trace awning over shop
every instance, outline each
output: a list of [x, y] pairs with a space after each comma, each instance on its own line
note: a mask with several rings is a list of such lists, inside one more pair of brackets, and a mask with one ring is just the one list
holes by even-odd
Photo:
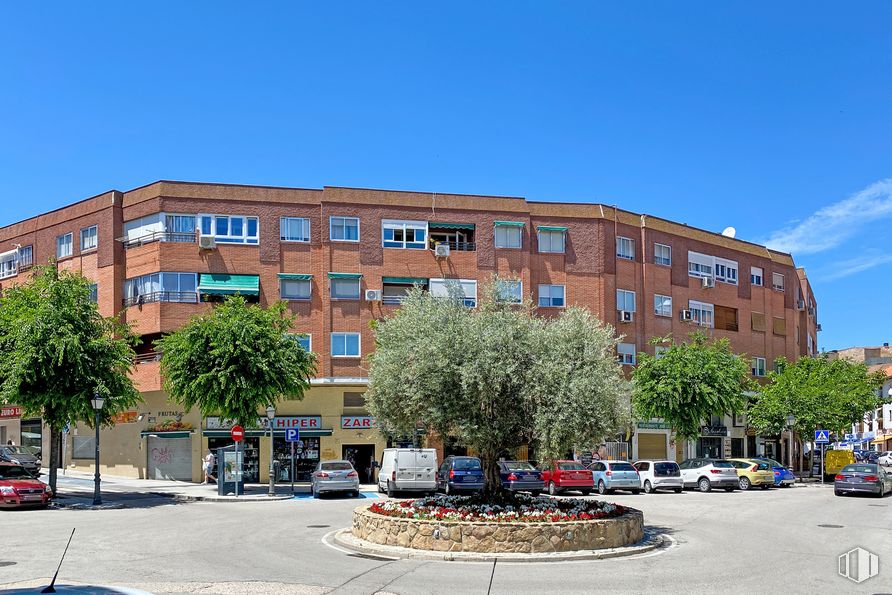
[[523, 222], [515, 221], [494, 221], [494, 226], [511, 227], [524, 227], [525, 224]]
[[[311, 437], [332, 436], [332, 429], [324, 429], [300, 430], [300, 436], [305, 437]], [[232, 436], [230, 430], [203, 430], [203, 436], [211, 438], [227, 438]], [[261, 429], [245, 429], [245, 437], [267, 437], [269, 434], [269, 430]], [[274, 437], [285, 437], [285, 429], [274, 430]]]
[[302, 274], [282, 273], [278, 273], [277, 276], [279, 279], [288, 280], [312, 280], [313, 276], [312, 274]]
[[198, 289], [199, 293], [214, 295], [230, 295], [234, 294], [251, 295], [259, 295], [259, 275], [204, 274], [201, 274]]
[[871, 444], [876, 444], [878, 445], [885, 444], [886, 441], [891, 440], [892, 440], [892, 436], [884, 436], [875, 439], [871, 441]]
[[417, 284], [424, 285], [428, 283], [428, 279], [423, 278], [403, 277], [383, 277], [382, 280], [383, 283], [398, 284], [407, 284], [412, 285]]
[[165, 439], [186, 438], [190, 437], [192, 433], [191, 431], [176, 431], [164, 432], [142, 431], [140, 434], [140, 438], [153, 437]]
[[359, 273], [346, 273], [328, 272], [328, 279], [361, 279], [363, 274]]
[[538, 231], [547, 231], [564, 232], [568, 232], [568, 227], [558, 226], [537, 226]]
[[438, 222], [429, 222], [428, 224], [429, 228], [444, 229], [452, 229], [459, 230], [457, 229], [471, 230], [475, 230], [475, 224], [467, 223], [460, 223]]

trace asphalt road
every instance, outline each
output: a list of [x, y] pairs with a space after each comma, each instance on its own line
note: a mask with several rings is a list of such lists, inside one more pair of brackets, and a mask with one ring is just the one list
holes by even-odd
[[[330, 548], [321, 541], [329, 531], [349, 526], [354, 499], [299, 500], [264, 503], [172, 503], [168, 500], [134, 502], [132, 508], [109, 510], [6, 511], [0, 514], [0, 589], [36, 583], [52, 574], [72, 527], [78, 528], [59, 580], [134, 586], [157, 593], [326, 593], [347, 594], [486, 593], [493, 569], [491, 564], [367, 559]], [[535, 593], [699, 593], [704, 592], [865, 593], [892, 592], [892, 498], [835, 497], [829, 488], [799, 486], [768, 491], [633, 495], [616, 494], [608, 499], [644, 510], [646, 525], [658, 527], [675, 539], [676, 545], [658, 553], [637, 557], [566, 563], [501, 563], [495, 568], [491, 592], [501, 594]], [[880, 555], [880, 574], [858, 585], [837, 575], [837, 556], [858, 546]]]

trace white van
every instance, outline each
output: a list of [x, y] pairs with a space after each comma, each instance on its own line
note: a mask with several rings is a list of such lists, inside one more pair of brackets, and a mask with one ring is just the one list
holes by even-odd
[[384, 450], [378, 477], [378, 491], [392, 497], [397, 491], [411, 491], [431, 493], [436, 493], [436, 484], [437, 458], [436, 449], [389, 448]]

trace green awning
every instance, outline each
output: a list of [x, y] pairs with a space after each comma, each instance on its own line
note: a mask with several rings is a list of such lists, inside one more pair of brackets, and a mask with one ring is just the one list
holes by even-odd
[[359, 273], [344, 273], [328, 272], [328, 279], [361, 279], [363, 274]]
[[192, 433], [191, 431], [173, 431], [163, 432], [143, 431], [139, 434], [142, 438], [153, 437], [165, 439], [184, 438], [190, 437]]
[[560, 226], [537, 226], [538, 231], [550, 231], [563, 232], [567, 232], [568, 228]]
[[[311, 437], [332, 436], [332, 429], [302, 430], [300, 432], [300, 437]], [[231, 438], [231, 430], [222, 429], [220, 430], [203, 430], [203, 436], [210, 438]], [[254, 438], [261, 437], [269, 437], [269, 431], [262, 429], [245, 429], [245, 436]], [[285, 429], [274, 431], [274, 437], [285, 437]]]
[[383, 283], [398, 284], [407, 284], [412, 285], [417, 284], [424, 285], [428, 284], [429, 280], [424, 278], [402, 277], [383, 277], [382, 280]]
[[282, 273], [278, 273], [277, 275], [279, 279], [290, 280], [312, 280], [313, 276], [312, 274], [298, 274]]
[[229, 295], [233, 294], [252, 295], [259, 295], [259, 275], [253, 275], [203, 274], [202, 274], [201, 273], [198, 288], [199, 293], [214, 295]]
[[513, 221], [494, 221], [494, 226], [513, 227], [524, 227], [525, 224], [523, 222]]
[[433, 222], [428, 223], [429, 228], [446, 229], [460, 229], [475, 230], [475, 224], [465, 223], [434, 222]]

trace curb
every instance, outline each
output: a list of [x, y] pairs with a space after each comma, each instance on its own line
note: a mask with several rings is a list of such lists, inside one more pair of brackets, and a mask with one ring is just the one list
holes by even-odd
[[213, 495], [209, 496], [185, 494], [172, 494], [173, 498], [178, 501], [195, 502], [232, 502], [236, 503], [247, 502], [268, 502], [289, 500], [293, 499], [293, 495], [259, 496], [242, 496], [237, 498], [234, 496], [221, 496]]
[[326, 535], [323, 541], [327, 541], [330, 537], [334, 544], [356, 554], [385, 559], [407, 559], [458, 562], [513, 562], [518, 563], [541, 562], [562, 562], [605, 559], [643, 554], [670, 546], [673, 542], [661, 534], [645, 528], [645, 536], [643, 540], [633, 545], [619, 548], [607, 548], [603, 550], [583, 550], [567, 552], [525, 553], [440, 552], [375, 544], [355, 537], [349, 529], [345, 528]]

